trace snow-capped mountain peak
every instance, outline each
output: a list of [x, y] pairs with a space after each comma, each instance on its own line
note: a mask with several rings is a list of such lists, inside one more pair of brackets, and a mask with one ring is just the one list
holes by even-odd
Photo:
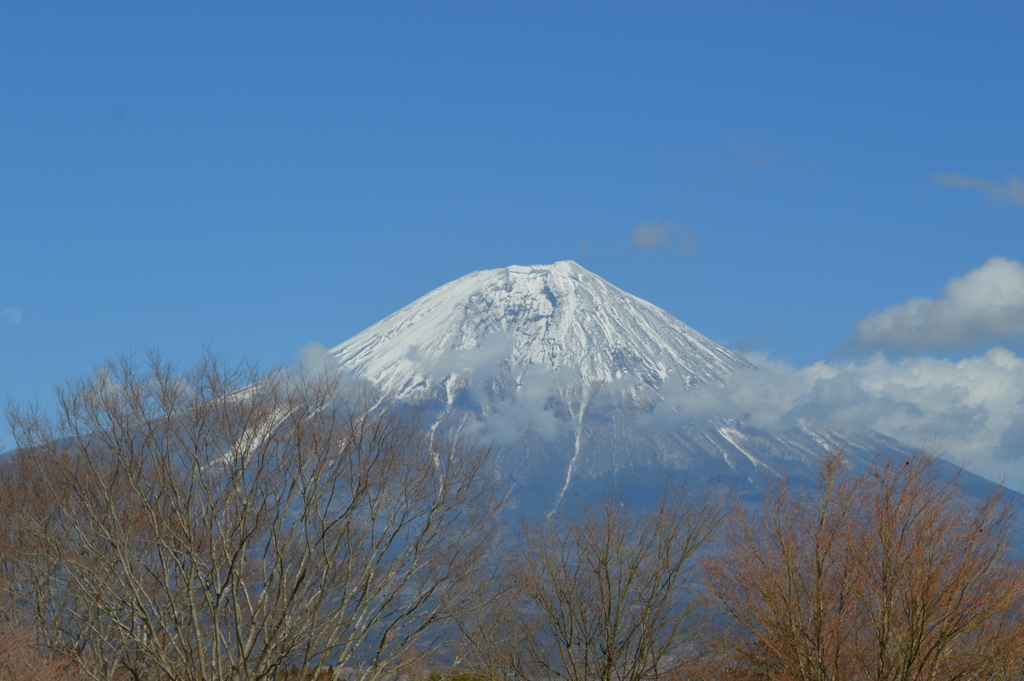
[[595, 387], [621, 384], [626, 390], [657, 390], [667, 381], [679, 381], [685, 386], [721, 381], [736, 369], [750, 366], [745, 360], [697, 332], [663, 310], [616, 287], [570, 260], [549, 265], [517, 266], [475, 272], [441, 286], [331, 350], [346, 372], [366, 379], [401, 398], [431, 393], [443, 384], [448, 391], [490, 379], [515, 392], [531, 375], [556, 375], [559, 383], [584, 396]]

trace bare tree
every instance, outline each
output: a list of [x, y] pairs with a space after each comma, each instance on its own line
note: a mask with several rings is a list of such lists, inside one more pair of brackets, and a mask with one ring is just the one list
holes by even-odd
[[109, 362], [93, 376], [58, 389], [58, 413], [50, 419], [32, 410], [8, 409], [20, 453], [4, 473], [8, 485], [42, 496], [41, 503], [14, 512], [22, 537], [16, 549], [17, 599], [49, 635], [51, 646], [72, 652], [94, 676], [112, 679], [125, 672], [135, 679], [265, 679], [294, 668], [303, 678], [331, 669], [334, 677], [376, 678], [410, 660], [410, 651], [430, 649], [425, 642], [467, 598], [466, 586], [491, 544], [490, 524], [499, 499], [484, 450], [431, 435], [374, 395], [344, 387], [335, 373], [260, 372], [246, 367], [226, 368], [212, 355], [182, 373], [152, 354], [142, 365], [130, 356]]
[[1014, 510], [998, 490], [978, 502], [970, 503], [958, 479], [940, 480], [935, 458], [924, 455], [884, 463], [859, 476], [850, 473], [840, 452], [823, 460], [817, 490], [795, 490], [784, 480], [769, 488], [762, 511], [739, 511], [720, 553], [704, 559], [706, 584], [725, 614], [714, 676], [815, 681], [870, 679], [878, 681], [931, 681], [941, 679], [1002, 679], [1021, 658], [1024, 577], [1019, 562], [1007, 557]]
[[477, 666], [491, 676], [524, 679], [547, 678], [573, 680], [632, 681], [667, 674], [681, 667], [692, 656], [694, 601], [689, 586], [691, 556], [712, 537], [726, 514], [713, 491], [692, 498], [685, 487], [668, 485], [652, 510], [645, 512], [628, 507], [612, 493], [600, 504], [579, 504], [571, 511], [557, 512], [544, 520], [524, 521], [487, 595], [487, 606], [476, 613], [478, 619], [462, 621], [471, 643]]

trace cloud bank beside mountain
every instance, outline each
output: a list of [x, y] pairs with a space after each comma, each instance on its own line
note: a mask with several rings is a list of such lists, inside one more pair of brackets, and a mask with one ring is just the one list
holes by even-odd
[[801, 370], [755, 353], [746, 356], [757, 368], [734, 373], [724, 384], [665, 391], [665, 399], [655, 408], [652, 420], [664, 426], [708, 422], [723, 416], [738, 419], [749, 425], [771, 431], [788, 428], [801, 421], [813, 426], [874, 430], [915, 447], [938, 450], [956, 463], [966, 464], [975, 472], [998, 480], [1014, 462], [1024, 459], [1024, 359], [999, 346], [980, 356], [955, 361], [928, 357], [914, 357], [893, 361], [878, 353], [864, 361], [837, 363], [820, 362]]
[[949, 281], [941, 298], [912, 298], [906, 302], [869, 315], [855, 325], [854, 346], [862, 350], [879, 350], [901, 353], [925, 350], [962, 350], [986, 343], [1002, 341], [1024, 335], [1024, 266], [1021, 262], [996, 256], [979, 267]]

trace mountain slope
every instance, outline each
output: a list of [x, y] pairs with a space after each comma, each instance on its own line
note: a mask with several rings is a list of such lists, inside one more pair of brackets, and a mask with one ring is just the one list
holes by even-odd
[[613, 485], [633, 491], [640, 501], [667, 476], [692, 480], [725, 479], [739, 491], [760, 489], [767, 477], [780, 475], [811, 476], [820, 456], [836, 446], [843, 447], [857, 469], [869, 464], [878, 452], [892, 456], [908, 455], [909, 448], [876, 433], [853, 433], [797, 423], [785, 430], [761, 431], [735, 419], [688, 420], [684, 413], [670, 423], [655, 417], [655, 408], [669, 392], [725, 382], [734, 372], [754, 369], [742, 357], [718, 345], [659, 308], [621, 290], [573, 262], [565, 261], [550, 265], [478, 271], [436, 289], [329, 351], [346, 373], [365, 380], [404, 403], [415, 403], [431, 420], [430, 426], [462, 433], [493, 444], [498, 471], [511, 483], [520, 504], [553, 508], [569, 493], [590, 494]]

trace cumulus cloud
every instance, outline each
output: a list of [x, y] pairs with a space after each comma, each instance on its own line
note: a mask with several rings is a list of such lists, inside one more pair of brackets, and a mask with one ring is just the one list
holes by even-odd
[[1000, 203], [1009, 202], [1024, 208], [1024, 181], [1018, 175], [1008, 175], [1005, 186], [985, 178], [968, 176], [961, 173], [951, 173], [949, 174], [938, 174], [931, 177], [934, 182], [947, 186], [978, 189]]
[[870, 315], [856, 324], [854, 345], [862, 349], [902, 352], [930, 349], [944, 350], [970, 348], [983, 343], [1009, 339], [1024, 334], [1024, 266], [1021, 262], [994, 256], [980, 267], [950, 281], [940, 299], [912, 298], [905, 303]]
[[895, 362], [878, 353], [863, 361], [840, 363], [821, 362], [799, 370], [756, 353], [747, 355], [757, 368], [733, 374], [724, 385], [707, 385], [665, 393], [665, 400], [655, 408], [652, 419], [665, 427], [710, 422], [723, 417], [735, 418], [751, 426], [771, 431], [785, 430], [801, 422], [813, 426], [848, 428], [857, 431], [873, 430], [918, 448], [937, 447], [956, 463], [966, 463], [973, 472], [998, 480], [1011, 465], [1024, 461], [1024, 359], [999, 346], [979, 356], [956, 360], [919, 357], [905, 358]]
[[0, 319], [5, 323], [12, 325], [19, 325], [22, 321], [22, 315], [19, 310], [12, 308], [8, 308], [0, 312]]
[[674, 251], [681, 254], [689, 253], [696, 247], [700, 240], [699, 236], [695, 234], [687, 227], [680, 227], [672, 223], [662, 223], [658, 219], [637, 225], [631, 232], [631, 245], [641, 251], [650, 252], [665, 249]]

